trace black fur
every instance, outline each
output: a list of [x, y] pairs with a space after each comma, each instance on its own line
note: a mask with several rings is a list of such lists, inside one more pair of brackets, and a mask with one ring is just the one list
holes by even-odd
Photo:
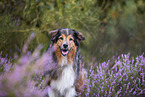
[[54, 34], [56, 35], [51, 36], [51, 40], [54, 44], [55, 43], [58, 41], [58, 37], [61, 35], [60, 30], [59, 28], [56, 33]]

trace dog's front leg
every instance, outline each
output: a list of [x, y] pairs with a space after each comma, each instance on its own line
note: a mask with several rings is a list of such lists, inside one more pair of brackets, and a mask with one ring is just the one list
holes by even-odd
[[72, 87], [71, 88], [67, 90], [65, 97], [73, 97], [77, 96], [76, 93], [75, 89], [76, 88]]
[[50, 87], [48, 89], [48, 96], [51, 97], [57, 97], [55, 95], [55, 91]]
[[58, 91], [56, 91], [50, 87], [48, 87], [48, 96], [51, 97], [59, 97], [58, 93], [56, 92]]

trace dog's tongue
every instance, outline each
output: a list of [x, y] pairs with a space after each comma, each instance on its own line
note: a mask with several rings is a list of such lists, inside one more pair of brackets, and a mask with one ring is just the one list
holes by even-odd
[[62, 51], [62, 54], [65, 55], [69, 52], [67, 51]]

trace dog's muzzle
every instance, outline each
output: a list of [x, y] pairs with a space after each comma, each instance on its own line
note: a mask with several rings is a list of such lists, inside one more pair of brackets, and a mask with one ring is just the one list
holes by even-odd
[[69, 51], [70, 53], [71, 47], [69, 50], [68, 44], [63, 44], [63, 47], [62, 48], [60, 47], [61, 54], [64, 56], [68, 55]]

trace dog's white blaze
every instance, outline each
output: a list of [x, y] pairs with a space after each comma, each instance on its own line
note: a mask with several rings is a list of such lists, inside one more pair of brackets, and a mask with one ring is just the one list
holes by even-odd
[[68, 27], [66, 30], [68, 36], [69, 31]]
[[[52, 88], [57, 90], [60, 91], [61, 96], [62, 95], [73, 95], [69, 97], [71, 97], [75, 96], [76, 93], [75, 92], [74, 87], [72, 87], [74, 84], [75, 78], [75, 74], [73, 68], [73, 66], [71, 65], [67, 65], [69, 66], [66, 66], [62, 72], [62, 74], [60, 78], [56, 80], [52, 80], [51, 86]], [[68, 91], [68, 94], [65, 94], [66, 91]]]

